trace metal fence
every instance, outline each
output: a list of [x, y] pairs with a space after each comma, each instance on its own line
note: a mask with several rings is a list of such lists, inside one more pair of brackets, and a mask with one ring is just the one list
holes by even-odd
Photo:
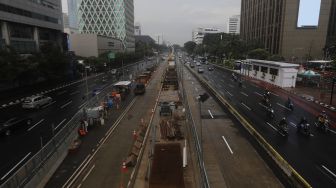
[[178, 67], [179, 77], [181, 81], [180, 83], [182, 92], [181, 93], [183, 101], [185, 107], [185, 111], [187, 123], [191, 133], [193, 141], [197, 156], [196, 156], [201, 177], [201, 181], [202, 187], [206, 188], [210, 188], [210, 186], [208, 178], [207, 173], [202, 156], [202, 150], [201, 143], [199, 138], [194, 120], [191, 113], [189, 105], [187, 99], [187, 95], [184, 88], [183, 83], [183, 66], [185, 66], [181, 63], [179, 63]]
[[[0, 186], [0, 188], [14, 188], [23, 187], [27, 185], [35, 176], [40, 174], [41, 169], [48, 173], [55, 163], [48, 163], [48, 161], [54, 159], [54, 162], [60, 158], [57, 158], [65, 155], [70, 145], [78, 136], [77, 130], [83, 117], [84, 108], [88, 108], [93, 107], [100, 105], [100, 101], [111, 91], [113, 84], [111, 84], [106, 87], [97, 95], [91, 98], [71, 119], [59, 132], [57, 132], [51, 140], [43, 146], [41, 150], [39, 151], [31, 158], [8, 179]], [[42, 178], [39, 178], [40, 181], [36, 181], [36, 185], [38, 185]], [[47, 174], [41, 174], [43, 177]]]

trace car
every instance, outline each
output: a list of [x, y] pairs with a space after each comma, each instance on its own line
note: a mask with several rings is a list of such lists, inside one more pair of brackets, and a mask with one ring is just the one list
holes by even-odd
[[18, 117], [14, 118], [4, 119], [0, 120], [0, 135], [4, 135], [8, 136], [11, 135], [12, 132], [21, 128], [28, 127], [31, 125], [32, 125], [32, 119], [28, 117], [23, 117], [19, 118]]
[[204, 71], [204, 69], [202, 68], [198, 68], [198, 73], [203, 73]]
[[209, 67], [208, 68], [209, 71], [213, 71], [215, 69], [211, 66]]
[[201, 64], [202, 63], [198, 62], [197, 61], [196, 66], [201, 66]]
[[34, 96], [28, 97], [23, 101], [22, 106], [23, 108], [28, 109], [38, 109], [43, 106], [52, 102], [52, 98], [47, 96], [41, 95], [38, 95]]
[[160, 105], [160, 113], [159, 111], [160, 116], [172, 116], [172, 109], [170, 108], [170, 104], [167, 102], [162, 102]]
[[205, 61], [205, 64], [208, 65], [210, 63], [207, 61]]
[[133, 91], [135, 95], [142, 94], [144, 94], [146, 90], [145, 84], [141, 83], [137, 83]]
[[190, 67], [193, 68], [196, 66], [192, 63], [190, 63]]

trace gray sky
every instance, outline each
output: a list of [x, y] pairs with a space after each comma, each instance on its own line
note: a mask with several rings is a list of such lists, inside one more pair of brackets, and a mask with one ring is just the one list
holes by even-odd
[[[233, 15], [240, 14], [240, 0], [134, 0], [135, 12], [135, 22], [140, 22], [142, 29], [142, 34], [151, 36], [157, 40], [157, 35], [163, 34], [164, 40], [182, 45], [185, 42], [191, 40], [193, 28], [202, 27], [213, 27], [221, 29], [223, 32], [226, 28], [226, 24], [229, 16]], [[63, 3], [67, 0], [62, 0], [63, 4], [63, 9], [65, 12], [67, 8]]]

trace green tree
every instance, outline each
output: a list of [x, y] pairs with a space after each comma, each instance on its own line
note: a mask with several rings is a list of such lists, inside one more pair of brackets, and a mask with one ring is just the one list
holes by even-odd
[[184, 48], [188, 54], [192, 54], [193, 53], [195, 48], [196, 48], [196, 43], [192, 41], [189, 41], [184, 44]]
[[0, 82], [2, 82], [13, 86], [17, 80], [18, 75], [19, 75], [23, 72], [25, 68], [22, 64], [22, 60], [19, 55], [19, 54], [16, 53], [15, 50], [9, 47], [6, 47], [6, 48], [0, 51]]
[[258, 48], [259, 49], [255, 49], [248, 52], [248, 57], [252, 59], [255, 59], [266, 60], [269, 56], [270, 55], [269, 52], [264, 49]]

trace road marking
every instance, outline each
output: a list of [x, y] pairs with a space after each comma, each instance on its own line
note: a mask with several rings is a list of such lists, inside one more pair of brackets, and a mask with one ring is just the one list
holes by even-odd
[[266, 123], [270, 126], [276, 131], [278, 131], [278, 129], [276, 128], [271, 124], [267, 122]]
[[210, 110], [208, 110], [209, 113], [212, 119], [214, 119], [214, 118]]
[[228, 85], [232, 88], [234, 88], [234, 86], [230, 84]]
[[44, 121], [44, 119], [41, 119], [41, 120], [27, 130], [28, 131], [32, 130], [32, 129]]
[[281, 104], [277, 103], [278, 106], [279, 104], [279, 106], [284, 108], [290, 111], [292, 110], [290, 109], [285, 106]]
[[31, 152], [29, 152], [26, 156], [19, 161], [14, 167], [3, 176], [0, 180], [3, 180], [16, 168], [30, 155], [31, 155]]
[[75, 91], [75, 92], [70, 93], [70, 95], [74, 95], [80, 93], [79, 91]]
[[251, 108], [246, 105], [247, 104], [241, 103], [244, 107], [251, 111]]
[[227, 141], [223, 135], [222, 138], [226, 144], [228, 148], [229, 149], [231, 154], [233, 154], [233, 152]]
[[291, 122], [290, 121], [290, 125], [292, 125], [295, 129], [297, 126], [295, 123]]
[[224, 80], [221, 80], [221, 82], [225, 83]]
[[322, 168], [323, 168], [333, 176], [336, 178], [336, 174], [334, 173], [326, 167], [323, 165], [322, 164]]
[[247, 97], [248, 97], [248, 94], [244, 93], [245, 92], [240, 92], [241, 94]]
[[263, 95], [257, 92], [253, 92], [256, 94], [260, 96], [264, 96]]
[[77, 108], [81, 109], [84, 105], [86, 105], [87, 102], [85, 102]]
[[279, 97], [280, 96], [276, 94], [271, 92], [272, 95]]
[[66, 120], [66, 118], [60, 122], [54, 129], [55, 130], [57, 130], [61, 124], [62, 125]]
[[[83, 165], [90, 157], [92, 155], [90, 154], [84, 160], [80, 165], [75, 171], [72, 175], [61, 188], [70, 187], [70, 185], [72, 185], [74, 179], [70, 182], [71, 184], [69, 184], [69, 182], [73, 177], [76, 174], [77, 175], [77, 171], [80, 170]], [[66, 186], [67, 184], [69, 184], [69, 186]], [[75, 179], [77, 179], [77, 177]]]
[[85, 181], [95, 167], [95, 165], [93, 165], [89, 171], [84, 177], [82, 181], [83, 183]]
[[72, 100], [70, 101], [62, 106], [61, 105], [61, 109], [65, 108], [67, 106], [72, 103]]
[[265, 108], [268, 108], [266, 106], [260, 103], [258, 103], [259, 105]]
[[61, 95], [67, 92], [67, 90], [63, 90], [65, 91], [62, 91], [58, 93], [57, 94], [57, 95]]
[[56, 103], [56, 101], [52, 101], [52, 102], [44, 106], [43, 105], [43, 109], [47, 107], [52, 105], [52, 104]]
[[228, 90], [227, 93], [231, 96], [233, 96]]

